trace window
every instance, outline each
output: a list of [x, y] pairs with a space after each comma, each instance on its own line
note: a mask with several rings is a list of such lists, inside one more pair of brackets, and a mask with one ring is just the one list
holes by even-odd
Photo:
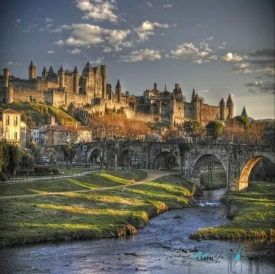
[[14, 132], [14, 138], [16, 141], [17, 137], [17, 132]]
[[6, 119], [6, 125], [9, 125], [9, 116], [7, 114]]
[[18, 124], [18, 117], [16, 115], [14, 118], [14, 126], [17, 126]]

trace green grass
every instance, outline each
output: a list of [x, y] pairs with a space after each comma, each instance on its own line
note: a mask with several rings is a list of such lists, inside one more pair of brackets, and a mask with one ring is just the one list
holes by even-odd
[[35, 194], [51, 192], [74, 191], [81, 190], [97, 188], [131, 184], [131, 180], [135, 180], [138, 181], [146, 178], [147, 175], [144, 171], [136, 170], [134, 171], [115, 171], [96, 172], [83, 176], [79, 177], [67, 178], [61, 178], [53, 177], [54, 179], [40, 181], [35, 181], [19, 182], [15, 184], [10, 184], [0, 185], [0, 197], [3, 196], [24, 195], [29, 194]]
[[[135, 233], [137, 228], [143, 227], [149, 220], [152, 216], [169, 209], [188, 207], [188, 199], [191, 195], [192, 189], [192, 185], [186, 183], [177, 176], [165, 176], [155, 181], [139, 185], [128, 183], [135, 175], [137, 179], [145, 176], [141, 171], [131, 172], [126, 172], [122, 171], [114, 172], [109, 171], [108, 173], [103, 173], [94, 174], [81, 178], [81, 185], [78, 177], [76, 184], [72, 179], [53, 182], [44, 182], [38, 188], [38, 182], [36, 189], [42, 192], [45, 188], [49, 191], [64, 187], [64, 184], [83, 189], [93, 186], [106, 186], [117, 185], [126, 186], [129, 191], [123, 191], [123, 188], [109, 189], [100, 189], [83, 193], [77, 192], [67, 192], [61, 195], [47, 196], [40, 196], [21, 198], [16, 198], [5, 200], [0, 200], [0, 246], [6, 246], [16, 244], [22, 244], [49, 241], [64, 241], [78, 239], [90, 239], [119, 236]], [[26, 184], [22, 184], [20, 193], [23, 194], [23, 189], [25, 186], [25, 194], [29, 192], [30, 185]]]
[[230, 223], [220, 227], [215, 227], [202, 229], [190, 235], [190, 238], [195, 239], [247, 239], [251, 238], [268, 239], [275, 239], [275, 183], [259, 182], [250, 182], [246, 191], [236, 192], [229, 192], [223, 197], [222, 202], [229, 206], [229, 210], [228, 217], [233, 221]]

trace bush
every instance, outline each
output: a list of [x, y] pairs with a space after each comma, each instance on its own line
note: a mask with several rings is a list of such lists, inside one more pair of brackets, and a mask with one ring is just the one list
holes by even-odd
[[50, 171], [51, 171], [49, 167], [35, 167], [34, 170], [35, 171], [35, 175], [42, 176], [50, 175]]
[[59, 175], [59, 170], [57, 169], [52, 169], [53, 174], [55, 175]]

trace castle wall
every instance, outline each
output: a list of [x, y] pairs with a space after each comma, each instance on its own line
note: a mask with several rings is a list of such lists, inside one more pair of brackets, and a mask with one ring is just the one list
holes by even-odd
[[38, 84], [37, 80], [16, 80], [14, 81], [10, 81], [9, 83], [9, 87], [13, 87], [17, 89], [35, 89], [35, 91], [38, 87], [37, 82]]
[[88, 96], [82, 94], [78, 94], [71, 92], [67, 92], [67, 99], [66, 97], [67, 105], [69, 105], [72, 101], [75, 104], [76, 108], [84, 107], [86, 104], [90, 104], [91, 102], [91, 98]]
[[65, 73], [64, 78], [64, 87], [65, 87], [67, 91], [73, 92], [73, 77], [72, 73], [71, 75], [66, 75]]
[[174, 105], [174, 113], [173, 111], [174, 118], [173, 116], [174, 120], [174, 124], [179, 125], [183, 124], [184, 122], [184, 118], [185, 118], [184, 114], [185, 114], [184, 112], [185, 106], [184, 102], [178, 102], [176, 101]]
[[20, 88], [14, 88], [14, 92], [13, 99], [14, 102], [21, 102], [19, 101], [26, 102], [30, 102], [35, 100], [36, 102], [40, 102], [44, 103], [44, 93], [45, 92], [32, 89]]
[[191, 119], [194, 119], [193, 104], [191, 103], [185, 102], [184, 105], [185, 103], [184, 112], [184, 117]]
[[201, 123], [205, 124], [209, 122], [210, 121], [215, 120], [219, 120], [220, 118], [220, 107], [218, 106], [211, 106], [207, 104], [202, 104], [201, 106], [200, 115], [201, 119]]
[[47, 90], [50, 88], [58, 88], [59, 86], [60, 85], [56, 82], [44, 81], [38, 81], [37, 84], [37, 89], [40, 90], [46, 91]]

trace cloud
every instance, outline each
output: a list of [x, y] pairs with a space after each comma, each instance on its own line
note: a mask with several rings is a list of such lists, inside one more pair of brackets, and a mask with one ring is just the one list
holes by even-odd
[[147, 1], [145, 1], [145, 4], [150, 7], [152, 7], [153, 6], [151, 2]]
[[161, 59], [161, 55], [159, 50], [139, 49], [141, 50], [136, 51], [132, 51], [130, 55], [122, 55], [120, 56], [118, 61], [121, 62], [129, 62], [129, 63], [146, 60], [151, 61], [153, 61]]
[[257, 81], [253, 83], [249, 83], [244, 86], [251, 87], [248, 90], [248, 92], [253, 93], [265, 93], [269, 92], [274, 93], [275, 88], [275, 84], [274, 82], [264, 81]]
[[50, 18], [46, 17], [45, 20], [47, 22], [53, 22], [54, 20]]
[[257, 57], [266, 57], [275, 58], [275, 49], [264, 49], [260, 50], [257, 50], [249, 54], [250, 56]]
[[14, 63], [11, 61], [10, 61], [6, 64], [11, 65]]
[[65, 42], [62, 40], [57, 40], [59, 41], [55, 41], [54, 44], [59, 45], [57, 46], [61, 47], [65, 45]]
[[170, 27], [168, 24], [161, 24], [157, 22], [151, 22], [147, 20], [148, 21], [144, 21], [139, 27], [134, 29], [134, 30], [137, 34], [139, 39], [139, 42], [148, 40], [148, 38], [150, 35], [154, 35], [155, 27], [159, 28], [163, 28], [166, 29]]
[[81, 52], [81, 50], [77, 48], [76, 48], [72, 50], [69, 50], [68, 48], [67, 52], [71, 54], [80, 54]]
[[49, 54], [54, 54], [55, 52], [50, 50], [46, 52]]
[[165, 4], [164, 3], [163, 8], [171, 8], [173, 6], [170, 4]]
[[211, 92], [209, 90], [205, 89], [198, 91], [201, 92], [207, 92], [205, 93]]
[[228, 53], [220, 58], [222, 59], [222, 60], [226, 62], [235, 62], [242, 61], [244, 58], [235, 53], [232, 54], [231, 52], [229, 53]]
[[118, 17], [114, 12], [114, 10], [117, 10], [116, 2], [112, 0], [111, 1], [105, 0], [107, 1], [99, 0], [77, 0], [76, 3], [76, 7], [81, 10], [85, 12], [85, 15], [81, 18], [85, 20], [92, 19], [93, 19], [97, 21], [109, 21], [113, 23], [117, 23], [118, 21]]
[[90, 60], [90, 63], [97, 64], [102, 64], [104, 60], [104, 57], [99, 57], [99, 58], [92, 60]]
[[56, 41], [55, 44], [62, 46], [64, 45], [77, 47], [97, 45], [104, 44], [105, 47], [111, 48], [115, 51], [121, 50], [123, 47], [127, 47], [131, 46], [131, 42], [126, 40], [126, 39], [131, 32], [132, 31], [128, 30], [110, 29], [102, 28], [96, 25], [86, 24], [72, 24], [71, 26], [67, 25], [60, 26], [62, 29], [69, 32], [69, 36], [63, 40]]
[[21, 19], [17, 19], [16, 22], [20, 23], [21, 21]]
[[212, 50], [210, 49], [208, 44], [201, 43], [201, 46], [205, 48], [201, 50], [192, 43], [185, 43], [183, 44], [179, 45], [178, 44], [176, 49], [175, 50], [171, 50], [166, 56], [167, 58], [178, 59], [192, 59], [192, 61], [198, 64], [202, 64], [204, 62], [208, 62], [211, 60], [215, 60], [216, 56], [214, 55], [210, 56], [213, 58], [209, 59], [209, 54]]

